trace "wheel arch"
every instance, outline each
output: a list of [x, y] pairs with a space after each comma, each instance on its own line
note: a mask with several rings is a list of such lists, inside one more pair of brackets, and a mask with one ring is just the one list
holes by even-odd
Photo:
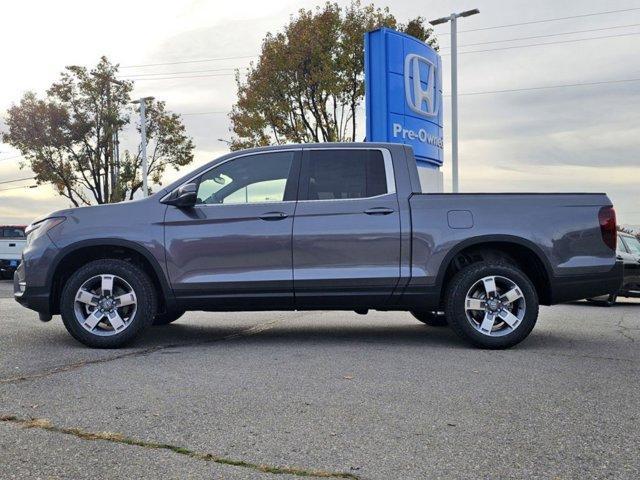
[[97, 259], [113, 258], [130, 259], [138, 264], [149, 276], [158, 292], [158, 311], [162, 311], [175, 305], [175, 298], [162, 267], [150, 251], [138, 243], [126, 240], [114, 238], [104, 238], [80, 241], [63, 248], [58, 254], [52, 263], [52, 267], [49, 271], [47, 281], [50, 291], [50, 311], [54, 314], [60, 313], [60, 295], [66, 279], [80, 266]]
[[441, 292], [444, 292], [449, 281], [457, 271], [467, 263], [475, 263], [476, 259], [491, 252], [496, 252], [507, 258], [524, 272], [531, 279], [537, 292], [541, 304], [548, 306], [551, 302], [551, 287], [552, 269], [545, 254], [535, 243], [521, 237], [506, 235], [487, 235], [469, 238], [459, 243], [449, 251], [439, 269], [436, 280]]

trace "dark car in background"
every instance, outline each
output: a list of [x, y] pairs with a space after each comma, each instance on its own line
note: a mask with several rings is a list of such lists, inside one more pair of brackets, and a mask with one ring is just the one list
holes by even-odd
[[618, 235], [618, 239], [616, 256], [617, 260], [623, 264], [623, 281], [620, 289], [605, 296], [587, 299], [590, 301], [607, 306], [613, 306], [616, 302], [618, 297], [636, 298], [640, 298], [640, 240], [635, 236], [621, 231]]

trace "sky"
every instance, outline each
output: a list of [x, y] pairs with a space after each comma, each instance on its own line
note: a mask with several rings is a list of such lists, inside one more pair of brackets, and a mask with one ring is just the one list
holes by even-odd
[[[462, 192], [574, 191], [607, 192], [615, 204], [620, 223], [640, 226], [640, 81], [624, 81], [640, 78], [640, 3], [633, 1], [476, 0], [448, 1], [387, 0], [373, 2], [377, 6], [387, 6], [401, 22], [419, 15], [430, 19], [477, 7], [481, 14], [459, 20], [459, 46], [460, 185]], [[167, 108], [180, 114], [196, 145], [195, 162], [179, 172], [166, 172], [166, 183], [227, 152], [226, 144], [217, 139], [230, 139], [228, 113], [237, 96], [232, 69], [245, 67], [254, 59], [267, 32], [278, 32], [299, 8], [314, 8], [321, 1], [247, 1], [227, 2], [203, 0], [161, 2], [113, 0], [109, 3], [65, 0], [49, 1], [23, 0], [3, 3], [0, 30], [2, 77], [0, 81], [0, 132], [6, 128], [2, 120], [8, 108], [30, 89], [41, 95], [68, 64], [94, 66], [102, 54], [121, 65], [122, 77], [136, 77], [134, 96], [152, 95], [167, 102]], [[0, 183], [0, 224], [25, 224], [49, 211], [70, 206], [47, 185], [33, 189], [19, 188], [31, 182]], [[29, 169], [20, 169], [17, 151], [0, 142], [0, 182], [31, 176]], [[435, 28], [443, 56], [443, 85], [447, 95], [450, 79], [448, 24]], [[445, 97], [445, 192], [450, 190], [450, 107]], [[247, 58], [158, 66], [133, 66], [223, 57]], [[629, 11], [542, 22], [548, 19], [635, 8]], [[122, 136], [126, 148], [137, 148], [133, 131]], [[201, 77], [165, 79], [167, 74], [204, 71], [185, 75]], [[531, 88], [596, 82], [614, 82], [559, 88]], [[495, 28], [516, 23], [525, 25]], [[554, 42], [549, 45], [524, 46]]]

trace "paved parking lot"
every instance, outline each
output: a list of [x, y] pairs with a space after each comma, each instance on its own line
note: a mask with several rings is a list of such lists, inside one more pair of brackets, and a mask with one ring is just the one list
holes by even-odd
[[531, 336], [514, 350], [494, 352], [472, 349], [460, 343], [448, 329], [427, 328], [405, 313], [370, 313], [367, 317], [344, 312], [189, 314], [175, 324], [152, 329], [142, 341], [125, 350], [90, 350], [70, 339], [58, 317], [46, 325], [11, 299], [9, 281], [0, 285], [0, 478], [270, 478], [322, 477], [376, 479], [501, 478], [640, 478], [640, 302], [628, 301], [609, 309], [583, 303], [541, 309], [541, 319]]

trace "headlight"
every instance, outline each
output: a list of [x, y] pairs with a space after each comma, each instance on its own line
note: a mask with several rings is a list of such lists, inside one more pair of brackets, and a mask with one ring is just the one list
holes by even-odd
[[58, 225], [66, 220], [66, 217], [52, 217], [46, 219], [30, 225], [25, 229], [25, 233], [27, 236], [27, 242], [29, 243], [33, 241], [43, 235], [52, 228]]

